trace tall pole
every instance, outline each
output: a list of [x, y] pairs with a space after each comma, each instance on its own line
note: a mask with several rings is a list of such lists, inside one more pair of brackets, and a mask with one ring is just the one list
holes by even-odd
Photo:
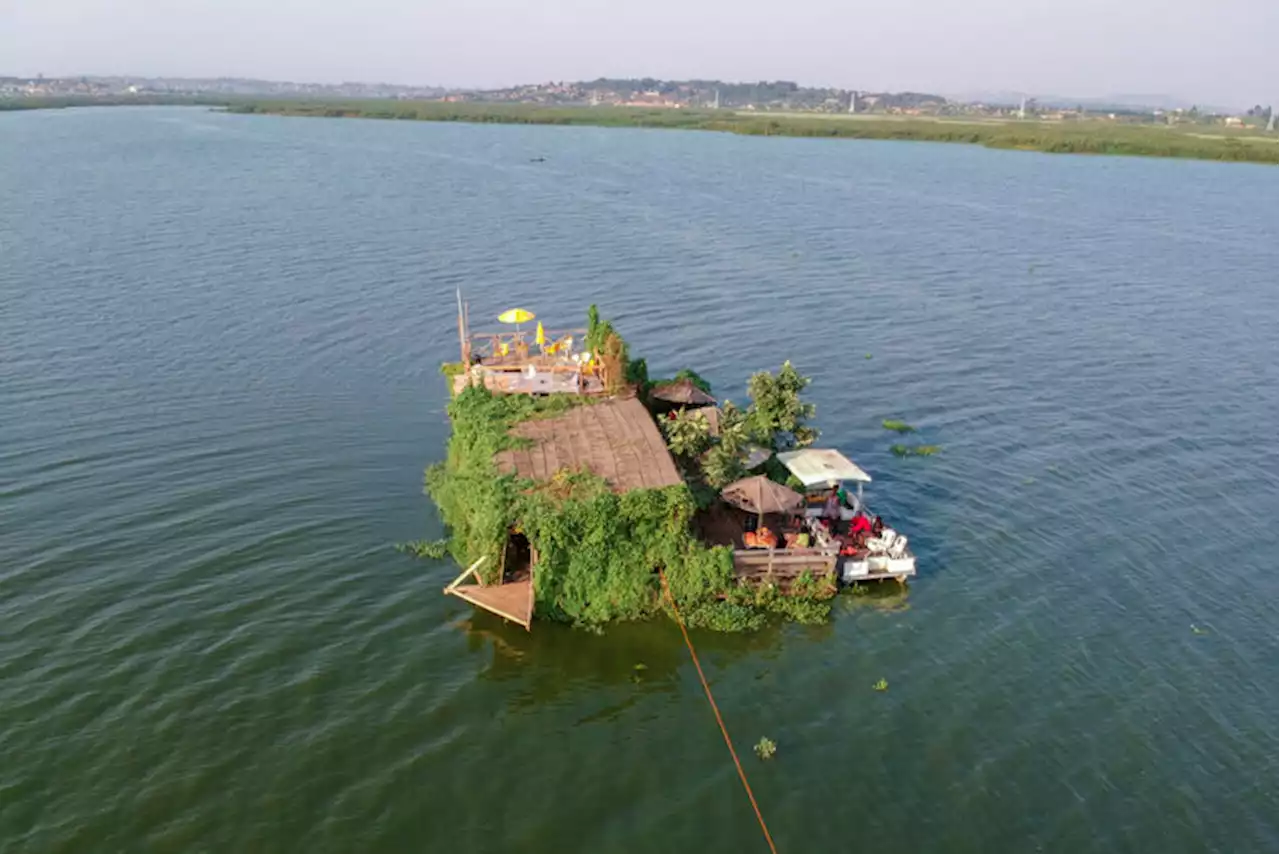
[[466, 332], [464, 316], [463, 304], [460, 287], [456, 291], [458, 315], [457, 318], [460, 349], [460, 360], [465, 366], [468, 360]]

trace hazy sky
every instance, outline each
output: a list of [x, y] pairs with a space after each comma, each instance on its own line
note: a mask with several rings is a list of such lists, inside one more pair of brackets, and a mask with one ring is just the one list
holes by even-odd
[[1278, 0], [785, 0], [334, 0], [0, 0], [0, 74], [115, 74], [252, 77], [329, 82], [348, 80], [475, 86], [616, 76], [697, 77], [733, 80], [786, 79], [805, 84], [877, 90], [920, 90], [947, 94], [997, 90], [1087, 97], [1114, 94], [1168, 94], [1226, 106], [1277, 102]]

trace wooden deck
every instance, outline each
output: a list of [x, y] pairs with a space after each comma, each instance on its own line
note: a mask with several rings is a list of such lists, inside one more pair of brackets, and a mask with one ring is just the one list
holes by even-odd
[[502, 451], [494, 459], [501, 472], [535, 480], [546, 480], [562, 469], [586, 469], [605, 478], [611, 489], [619, 493], [640, 488], [660, 488], [679, 484], [683, 481], [651, 416], [637, 398], [614, 399], [577, 407], [558, 417], [522, 422], [513, 428], [513, 435], [531, 440], [531, 447]]
[[532, 582], [527, 579], [523, 581], [487, 586], [481, 586], [476, 584], [454, 585], [446, 588], [445, 593], [453, 595], [529, 629], [532, 620], [534, 600]]
[[[555, 371], [540, 370], [531, 377], [519, 370], [497, 370], [483, 369], [481, 382], [492, 392], [503, 394], [574, 394], [599, 395], [605, 392], [604, 384], [598, 376], [584, 376], [580, 387], [576, 372], [559, 370]], [[453, 376], [453, 394], [459, 394], [472, 380], [470, 373]]]

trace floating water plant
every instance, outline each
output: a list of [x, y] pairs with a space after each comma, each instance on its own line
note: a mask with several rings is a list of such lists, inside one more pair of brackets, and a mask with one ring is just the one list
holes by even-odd
[[887, 691], [888, 687], [887, 679], [881, 678], [873, 686], [874, 690], [884, 692], [882, 691]]
[[926, 445], [910, 446], [902, 444], [895, 444], [890, 447], [890, 451], [896, 456], [900, 457], [917, 456], [931, 456], [935, 455], [941, 451], [941, 446], [933, 445]]
[[884, 429], [904, 434], [915, 432], [915, 428], [911, 425], [901, 420], [889, 419], [885, 419], [882, 423]]
[[770, 739], [766, 737], [762, 737], [754, 747], [754, 751], [759, 758], [763, 760], [772, 758], [776, 752], [776, 744]]
[[395, 544], [396, 550], [417, 558], [441, 560], [449, 554], [449, 541], [445, 539], [431, 541], [418, 540]]

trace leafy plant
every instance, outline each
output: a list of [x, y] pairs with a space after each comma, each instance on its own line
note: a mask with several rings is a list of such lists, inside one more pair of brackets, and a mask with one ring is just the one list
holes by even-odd
[[659, 422], [670, 450], [675, 456], [688, 460], [697, 456], [706, 450], [711, 443], [710, 424], [700, 410], [676, 410], [670, 417], [662, 417]]
[[750, 433], [746, 412], [737, 406], [732, 401], [726, 400], [720, 407], [720, 421], [717, 441], [728, 453], [736, 455], [740, 453], [750, 440]]
[[873, 685], [874, 690], [884, 692], [882, 691], [887, 691], [888, 687], [887, 679], [881, 678]]
[[890, 447], [890, 451], [896, 456], [900, 457], [917, 456], [930, 456], [935, 455], [941, 451], [941, 446], [933, 445], [926, 445], [910, 446], [902, 444], [895, 444]]
[[702, 457], [702, 469], [703, 475], [708, 485], [717, 490], [721, 489], [745, 475], [745, 470], [738, 453], [731, 451], [722, 443], [714, 446]]
[[408, 554], [421, 559], [443, 559], [449, 552], [449, 539], [440, 539], [433, 541], [416, 540], [403, 543], [397, 543], [395, 547], [397, 551]]
[[747, 412], [746, 420], [750, 437], [777, 451], [803, 447], [813, 443], [819, 435], [817, 429], [805, 423], [815, 415], [815, 406], [801, 400], [800, 394], [812, 380], [799, 374], [788, 360], [776, 375], [766, 371], [753, 374], [748, 382], [748, 393], [752, 402]]
[[882, 423], [884, 429], [904, 434], [914, 432], [915, 428], [911, 425], [901, 420], [889, 419], [885, 419]]
[[766, 737], [762, 737], [754, 747], [754, 751], [759, 758], [763, 760], [771, 759], [776, 753], [777, 748], [776, 743]]

